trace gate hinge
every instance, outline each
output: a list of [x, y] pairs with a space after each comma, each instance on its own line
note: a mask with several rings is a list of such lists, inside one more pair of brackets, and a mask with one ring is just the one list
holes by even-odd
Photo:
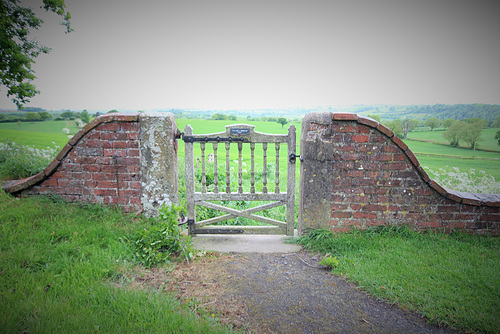
[[289, 157], [289, 161], [292, 163], [295, 163], [296, 158], [299, 158], [299, 162], [300, 160], [302, 163], [303, 159], [300, 155], [297, 155], [293, 153], [291, 153]]
[[175, 134], [174, 139], [180, 139], [183, 135], [184, 137], [184, 132], [181, 132], [178, 128]]

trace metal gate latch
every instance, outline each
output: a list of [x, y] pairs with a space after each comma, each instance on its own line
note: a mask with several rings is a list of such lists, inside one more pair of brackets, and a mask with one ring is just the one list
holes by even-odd
[[300, 160], [302, 163], [303, 159], [300, 155], [297, 155], [293, 153], [291, 153], [289, 157], [289, 161], [292, 163], [295, 163], [296, 158], [299, 158], [299, 162]]

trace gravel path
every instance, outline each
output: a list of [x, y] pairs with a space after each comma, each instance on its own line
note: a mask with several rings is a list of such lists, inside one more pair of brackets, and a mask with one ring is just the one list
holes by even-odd
[[155, 270], [137, 273], [136, 282], [140, 285], [152, 286], [170, 291], [185, 300], [198, 300], [197, 310], [219, 317], [220, 321], [238, 329], [253, 333], [449, 333], [459, 333], [449, 329], [429, 325], [420, 316], [378, 300], [357, 288], [358, 287], [331, 273], [318, 264], [320, 257], [303, 250], [297, 253], [281, 254], [258, 254], [252, 253], [240, 254], [209, 253], [189, 265], [179, 264], [173, 271]]
[[443, 333], [454, 333], [453, 331], [429, 325], [419, 316], [377, 300], [356, 288], [356, 286], [332, 274], [328, 270], [319, 268], [319, 258], [304, 251], [285, 255], [277, 254], [251, 254], [239, 255], [227, 263], [226, 270], [232, 277], [233, 293], [246, 302], [250, 319], [269, 331], [279, 333]]

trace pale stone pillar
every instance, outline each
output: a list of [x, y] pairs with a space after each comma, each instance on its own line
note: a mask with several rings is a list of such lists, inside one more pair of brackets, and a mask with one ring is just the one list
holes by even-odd
[[177, 144], [175, 136], [177, 130], [174, 115], [171, 113], [146, 113], [140, 115], [140, 174], [142, 195], [141, 202], [145, 216], [157, 216], [159, 208], [164, 204], [169, 205], [178, 204], [178, 179], [177, 156]]

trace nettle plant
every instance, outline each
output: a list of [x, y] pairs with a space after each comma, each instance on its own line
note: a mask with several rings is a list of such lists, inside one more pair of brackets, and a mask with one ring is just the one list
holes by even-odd
[[131, 241], [131, 244], [135, 260], [139, 262], [146, 267], [150, 268], [162, 264], [169, 263], [176, 256], [183, 254], [187, 262], [193, 258], [194, 250], [191, 240], [191, 237], [182, 235], [178, 220], [182, 207], [173, 205], [169, 206], [163, 205], [159, 210], [159, 217], [153, 220], [153, 225], [147, 229], [137, 231]]
[[461, 171], [456, 167], [439, 168], [438, 170], [432, 170], [428, 167], [424, 166], [429, 175], [443, 186], [450, 189], [457, 191], [477, 193], [487, 193], [491, 194], [496, 193], [500, 193], [500, 182], [496, 182], [495, 178], [491, 175], [487, 174], [484, 170], [476, 171], [475, 169], [471, 169], [467, 172]]

